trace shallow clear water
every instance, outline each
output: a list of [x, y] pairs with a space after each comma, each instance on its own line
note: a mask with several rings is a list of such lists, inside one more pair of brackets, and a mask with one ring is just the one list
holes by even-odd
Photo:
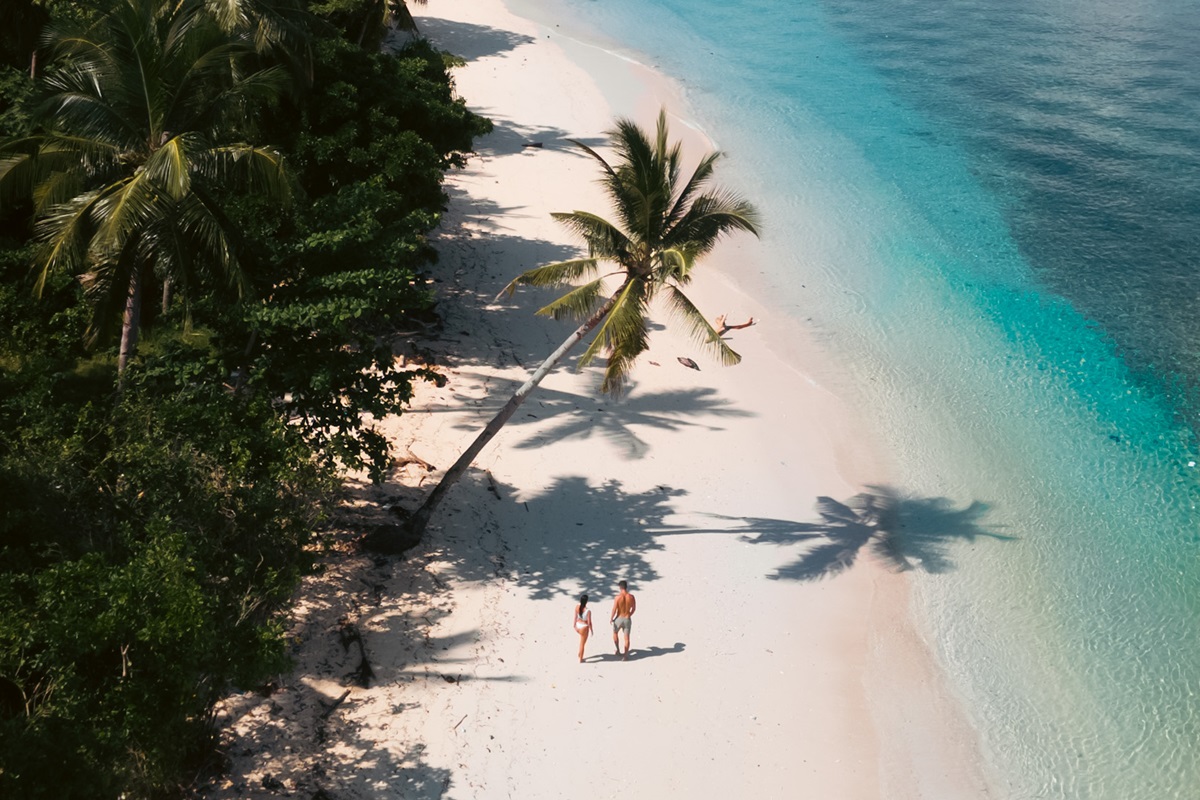
[[946, 563], [930, 561], [916, 575], [920, 606], [943, 664], [980, 732], [994, 779], [1005, 797], [1149, 799], [1196, 797], [1200, 779], [1200, 500], [1197, 437], [1200, 415], [1200, 28], [1200, 14], [1190, 0], [761, 0], [516, 0], [516, 9], [590, 28], [682, 81], [701, 121], [731, 157], [722, 173], [766, 211], [768, 262], [755, 280], [818, 336], [850, 378], [852, 400], [871, 410], [894, 457], [900, 492], [912, 498], [987, 505], [979, 526], [1006, 537], [945, 542]]

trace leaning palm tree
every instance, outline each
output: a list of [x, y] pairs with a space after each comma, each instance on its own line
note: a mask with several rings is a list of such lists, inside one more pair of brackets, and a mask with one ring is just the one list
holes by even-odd
[[247, 186], [273, 199], [286, 200], [289, 185], [278, 152], [243, 142], [230, 131], [248, 130], [248, 116], [259, 104], [278, 96], [288, 83], [285, 71], [277, 66], [258, 68], [252, 32], [223, 31], [205, 7], [205, 0], [121, 0], [111, 13], [90, 29], [53, 31], [47, 37], [56, 61], [43, 77], [44, 100], [37, 114], [43, 133], [0, 145], [0, 205], [32, 197], [40, 246], [35, 265], [39, 293], [50, 270], [67, 270], [80, 276], [94, 309], [92, 333], [98, 336], [115, 317], [122, 316], [119, 373], [136, 351], [144, 287], [155, 278], [176, 289], [186, 308], [197, 288], [221, 281], [241, 292], [247, 282], [236, 257], [235, 233], [220, 207], [219, 192]]
[[[758, 235], [757, 213], [749, 203], [728, 191], [709, 188], [719, 151], [703, 157], [688, 180], [681, 180], [681, 146], [669, 141], [665, 110], [659, 115], [653, 139], [629, 119], [619, 119], [610, 134], [617, 157], [614, 164], [580, 141], [573, 142], [599, 163], [603, 172], [600, 180], [618, 217], [615, 223], [587, 211], [552, 214], [588, 244], [589, 256], [535, 268], [517, 277], [501, 292], [511, 294], [518, 286], [559, 287], [590, 279], [539, 310], [538, 315], [583, 320], [582, 324], [547, 358], [494, 417], [449, 470], [408, 523], [411, 531], [419, 536], [444, 495], [548, 373], [586, 336], [597, 332], [578, 362], [581, 369], [602, 353], [608, 357], [600, 389], [610, 395], [620, 395], [636, 358], [648, 348], [648, 316], [651, 301], [660, 296], [697, 341], [728, 366], [741, 360], [681, 290], [690, 282], [697, 260], [711, 251], [722, 235], [739, 230]], [[601, 264], [612, 264], [612, 272], [600, 273]]]

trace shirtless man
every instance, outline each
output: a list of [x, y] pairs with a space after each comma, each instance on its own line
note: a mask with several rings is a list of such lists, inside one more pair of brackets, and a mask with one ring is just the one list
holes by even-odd
[[[633, 594], [627, 592], [627, 582], [623, 580], [618, 583], [619, 592], [614, 601], [611, 617], [614, 646], [617, 654], [622, 656], [622, 660], [627, 660], [630, 646], [631, 619], [636, 610], [636, 600]], [[618, 642], [618, 632], [624, 630], [624, 653], [622, 653]]]

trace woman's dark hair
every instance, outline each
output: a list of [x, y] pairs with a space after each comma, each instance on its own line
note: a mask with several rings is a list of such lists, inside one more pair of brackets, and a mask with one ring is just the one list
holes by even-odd
[[579, 602], [578, 613], [581, 616], [588, 602], [588, 595], [585, 593], [580, 596]]

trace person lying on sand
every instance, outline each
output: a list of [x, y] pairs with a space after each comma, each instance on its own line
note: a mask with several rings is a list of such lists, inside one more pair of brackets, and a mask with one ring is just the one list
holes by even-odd
[[753, 317], [750, 317], [747, 322], [740, 324], [728, 324], [726, 315], [723, 314], [715, 318], [714, 325], [717, 331], [718, 335], [722, 335], [731, 330], [741, 329], [749, 327], [755, 324]]

